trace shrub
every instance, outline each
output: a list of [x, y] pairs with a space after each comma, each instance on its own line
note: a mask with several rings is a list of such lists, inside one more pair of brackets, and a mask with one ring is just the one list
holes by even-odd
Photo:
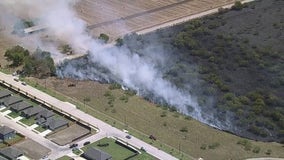
[[180, 130], [180, 132], [188, 132], [188, 128], [186, 127], [182, 127]]
[[107, 97], [111, 96], [111, 92], [110, 91], [106, 91], [104, 95], [106, 97]]
[[104, 41], [104, 43], [107, 43], [109, 39], [109, 36], [103, 33], [101, 33], [99, 37], [99, 39]]
[[256, 146], [253, 148], [253, 152], [255, 153], [259, 153], [260, 151], [260, 147]]
[[200, 149], [205, 150], [206, 150], [207, 146], [206, 144], [202, 144], [200, 148]]
[[120, 100], [125, 102], [126, 104], [128, 101], [128, 96], [124, 95], [119, 98]]
[[242, 10], [244, 6], [243, 5], [240, 1], [236, 1], [234, 5], [233, 7], [232, 5], [232, 9], [235, 10]]
[[267, 155], [270, 155], [272, 152], [271, 148], [270, 150], [269, 148], [266, 152]]
[[105, 147], [109, 146], [109, 143], [104, 143], [102, 144], [97, 144], [97, 146], [101, 147]]
[[218, 147], [219, 145], [220, 147], [220, 143], [216, 142], [213, 143], [208, 146], [209, 149], [214, 149]]
[[122, 46], [124, 44], [123, 39], [119, 38], [117, 39], [116, 40], [116, 46]]
[[121, 85], [117, 83], [114, 83], [110, 85], [109, 88], [111, 90], [120, 89], [121, 87]]
[[164, 110], [160, 116], [162, 117], [166, 117], [167, 116], [167, 112], [165, 111]]
[[256, 135], [259, 135], [263, 137], [267, 137], [267, 135], [266, 131], [254, 125], [250, 126], [252, 127], [249, 127], [248, 131]]
[[247, 141], [249, 140], [244, 139], [239, 141], [238, 140], [237, 144], [244, 146], [244, 150], [248, 150], [247, 151], [251, 150], [252, 146], [251, 142]]
[[4, 55], [8, 61], [12, 61], [11, 67], [12, 66], [16, 67], [22, 65], [24, 61], [25, 58], [29, 56], [29, 51], [18, 45], [16, 46], [15, 46], [7, 50], [6, 51]]

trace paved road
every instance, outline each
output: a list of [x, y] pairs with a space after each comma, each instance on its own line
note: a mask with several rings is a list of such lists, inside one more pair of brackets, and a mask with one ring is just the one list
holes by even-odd
[[[71, 115], [76, 118], [95, 126], [100, 129], [100, 133], [96, 135], [101, 136], [113, 136], [117, 137], [126, 141], [130, 144], [138, 148], [144, 147], [143, 148], [150, 154], [160, 159], [167, 160], [176, 160], [178, 159], [174, 157], [169, 154], [162, 151], [157, 148], [150, 145], [134, 137], [130, 138], [132, 139], [127, 139], [124, 137], [128, 134], [120, 130], [111, 126], [108, 124], [89, 115], [77, 109], [72, 105], [68, 103], [59, 100], [47, 94], [32, 87], [27, 85], [25, 86], [23, 85], [19, 82], [14, 81], [14, 77], [12, 75], [8, 75], [1, 72], [0, 73], [0, 80], [21, 90], [57, 108]], [[52, 158], [56, 158], [54, 157], [49, 157]]]

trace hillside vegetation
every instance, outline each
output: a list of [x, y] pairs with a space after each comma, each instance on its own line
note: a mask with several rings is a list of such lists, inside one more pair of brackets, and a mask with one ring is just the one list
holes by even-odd
[[[200, 19], [197, 19], [181, 25], [152, 33], [145, 36], [131, 35], [124, 39], [124, 43], [134, 52], [138, 53], [142, 52], [151, 45], [162, 45], [171, 57], [172, 63], [168, 63], [167, 69], [164, 69], [164, 77], [168, 79], [181, 88], [188, 90], [194, 95], [198, 96], [198, 101], [201, 106], [205, 106], [204, 112], [213, 112], [217, 119], [222, 122], [230, 120], [232, 127], [226, 129], [236, 134], [254, 139], [283, 142], [284, 138], [284, 59], [283, 51], [284, 51], [283, 41], [284, 19], [284, 2], [278, 0], [264, 1], [265, 0], [243, 5], [237, 3], [232, 11], [220, 9], [220, 13]], [[214, 101], [210, 100], [210, 96], [214, 98]], [[205, 108], [211, 104], [211, 108]]]

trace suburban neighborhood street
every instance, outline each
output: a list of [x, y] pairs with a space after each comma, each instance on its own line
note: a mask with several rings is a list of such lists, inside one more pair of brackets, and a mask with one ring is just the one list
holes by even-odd
[[[0, 71], [0, 80], [5, 83], [15, 87], [20, 90], [24, 93], [27, 93], [37, 99], [55, 107], [74, 117], [95, 127], [99, 128], [99, 133], [88, 138], [95, 140], [108, 136], [112, 136], [117, 137], [126, 141], [135, 147], [139, 148], [143, 148], [150, 154], [160, 159], [173, 160], [178, 159], [163, 151], [162, 151], [157, 148], [150, 145], [145, 142], [134, 137], [127, 139], [124, 137], [128, 134], [120, 130], [111, 126], [108, 124], [89, 115], [76, 108], [72, 104], [61, 101], [37, 89], [27, 85], [23, 85], [19, 82], [15, 81], [13, 76], [5, 74]], [[60, 148], [52, 143], [46, 142], [48, 148], [52, 148], [54, 152], [54, 150], [61, 150], [60, 154], [51, 154], [49, 158], [59, 158], [62, 154], [64, 150], [68, 151], [66, 147]], [[45, 141], [38, 137], [42, 145]], [[22, 130], [26, 130], [24, 128], [18, 127]], [[85, 141], [87, 140], [83, 140], [80, 144]], [[34, 136], [31, 132], [31, 136]], [[26, 133], [29, 135], [29, 132]], [[70, 153], [70, 148], [69, 151]]]

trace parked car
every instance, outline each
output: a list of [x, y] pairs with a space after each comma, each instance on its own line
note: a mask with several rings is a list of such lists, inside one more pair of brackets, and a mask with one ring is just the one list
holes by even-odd
[[78, 146], [78, 144], [74, 143], [75, 144], [71, 144], [69, 148], [74, 148]]
[[126, 135], [127, 140], [128, 139], [131, 139], [131, 136], [130, 135]]
[[26, 83], [24, 82], [20, 83], [25, 86], [26, 86]]
[[89, 142], [91, 141], [86, 141], [86, 143], [85, 141], [83, 145], [85, 146], [91, 143]]
[[19, 78], [15, 77], [17, 78], [14, 78], [14, 81], [19, 82]]

